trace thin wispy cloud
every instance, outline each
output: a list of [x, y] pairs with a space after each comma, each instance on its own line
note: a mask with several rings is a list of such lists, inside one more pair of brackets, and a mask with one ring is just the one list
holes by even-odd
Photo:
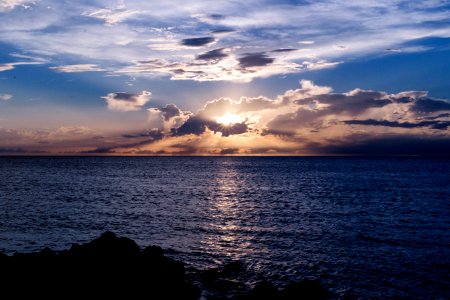
[[2, 11], [11, 10], [19, 6], [25, 9], [30, 8], [29, 4], [33, 4], [37, 1], [25, 0], [1, 0], [0, 3], [0, 12]]
[[99, 67], [95, 64], [76, 64], [74, 65], [67, 65], [61, 66], [51, 67], [48, 69], [54, 70], [58, 72], [72, 73], [81, 72], [95, 72], [104, 71], [106, 70]]
[[15, 69], [16, 66], [27, 65], [40, 65], [45, 63], [43, 62], [27, 62], [23, 61], [25, 62], [15, 62], [0, 64], [0, 72], [7, 71]]
[[0, 100], [5, 101], [10, 101], [8, 100], [12, 99], [13, 96], [9, 94], [0, 94]]

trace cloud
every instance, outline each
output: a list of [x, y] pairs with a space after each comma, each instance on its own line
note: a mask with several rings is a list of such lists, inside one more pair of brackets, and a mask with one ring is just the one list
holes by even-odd
[[140, 12], [137, 10], [127, 10], [123, 3], [115, 8], [105, 8], [94, 10], [83, 12], [84, 16], [96, 18], [104, 21], [108, 25], [112, 25], [117, 24], [124, 21], [130, 17]]
[[172, 118], [177, 117], [182, 115], [184, 113], [174, 104], [167, 104], [165, 107], [161, 108], [153, 108], [147, 109], [150, 111], [157, 112], [161, 113], [161, 115], [165, 121], [169, 121]]
[[28, 151], [22, 148], [8, 148], [0, 147], [0, 155], [17, 154], [24, 154], [28, 152]]
[[264, 78], [269, 77], [275, 74], [286, 74], [298, 72], [303, 67], [295, 63], [290, 63], [283, 60], [276, 60], [268, 57], [264, 54], [248, 54], [238, 59], [232, 52], [225, 56], [225, 50], [220, 51], [212, 50], [212, 51], [201, 54], [192, 60], [188, 59], [182, 62], [154, 59], [143, 61], [136, 61], [133, 65], [125, 67], [115, 72], [119, 74], [123, 73], [136, 75], [143, 74], [159, 74], [163, 75], [167, 74], [171, 75], [171, 80], [217, 81], [226, 81], [249, 82], [256, 78]]
[[[358, 89], [342, 92], [334, 92], [331, 87], [317, 85], [310, 81], [302, 80], [299, 87], [288, 90], [275, 97], [264, 96], [232, 98], [222, 97], [208, 101], [197, 111], [189, 112], [172, 103], [158, 107], [147, 108], [148, 118], [144, 126], [117, 133], [101, 133], [82, 127], [62, 127], [50, 130], [0, 129], [0, 148], [9, 149], [21, 148], [25, 151], [48, 151], [52, 153], [68, 153], [130, 155], [318, 155], [443, 155], [448, 152], [450, 141], [450, 108], [446, 99], [436, 99], [422, 91], [407, 91], [396, 93]], [[117, 111], [139, 110], [150, 100], [151, 92], [144, 91], [138, 94], [120, 93], [110, 93], [103, 98], [108, 102], [109, 109]]]
[[46, 63], [44, 62], [38, 62], [34, 61], [36, 62], [14, 62], [10, 63], [0, 64], [0, 72], [5, 71], [7, 71], [15, 69], [15, 66], [22, 65], [40, 65]]
[[134, 111], [140, 110], [146, 103], [150, 101], [151, 96], [151, 92], [147, 91], [143, 91], [138, 94], [133, 94], [120, 92], [110, 93], [107, 96], [101, 97], [106, 100], [108, 104], [108, 108], [113, 111], [121, 112]]
[[438, 137], [406, 135], [398, 135], [371, 137], [360, 135], [352, 135], [340, 140], [331, 140], [326, 144], [311, 143], [306, 147], [313, 153], [328, 155], [361, 155], [365, 156], [369, 155], [384, 156], [400, 155], [405, 156], [448, 156], [450, 152], [450, 137]]
[[24, 0], [3, 0], [1, 1], [0, 2], [0, 12], [14, 9], [17, 6], [21, 6], [25, 8], [26, 8], [30, 7], [25, 4], [32, 4], [36, 1]]
[[226, 34], [236, 32], [236, 30], [232, 29], [222, 28], [224, 29], [217, 29], [212, 31], [211, 33], [214, 34]]
[[202, 37], [198, 38], [193, 38], [183, 39], [181, 42], [181, 44], [185, 46], [196, 47], [202, 46], [210, 44], [215, 41], [215, 38], [213, 37]]
[[0, 94], [0, 100], [5, 101], [10, 101], [8, 100], [12, 99], [13, 96], [9, 94]]
[[105, 69], [99, 68], [97, 65], [93, 64], [75, 64], [73, 65], [68, 65], [52, 67], [48, 68], [59, 72], [71, 73], [76, 72], [92, 72], [105, 71]]
[[171, 132], [174, 136], [178, 136], [189, 135], [193, 134], [196, 135], [200, 135], [204, 133], [209, 129], [211, 131], [215, 133], [221, 133], [221, 136], [226, 137], [233, 135], [237, 135], [245, 133], [248, 131], [248, 127], [245, 122], [237, 123], [226, 125], [221, 124], [216, 121], [211, 120], [203, 118], [199, 116], [191, 116], [187, 121], [178, 128], [173, 128]]
[[142, 132], [134, 133], [128, 133], [121, 136], [128, 139], [141, 138], [149, 138], [153, 140], [158, 140], [163, 138], [165, 136], [164, 135], [160, 130], [156, 129], [150, 129], [152, 130], [147, 130]]
[[224, 58], [228, 56], [227, 52], [226, 54], [225, 51], [227, 49], [221, 48], [217, 49], [215, 49], [198, 55], [197, 58], [199, 60], [219, 60]]
[[[247, 82], [254, 79], [333, 67], [360, 56], [371, 58], [377, 55], [389, 55], [385, 49], [400, 49], [404, 51], [432, 51], [422, 40], [426, 38], [448, 38], [450, 28], [448, 11], [441, 1], [420, 1], [421, 5], [415, 4], [406, 5], [404, 0], [382, 1], [318, 1], [286, 2], [249, 0], [244, 2], [232, 1], [218, 1], [212, 9], [210, 2], [203, 0], [187, 5], [182, 1], [128, 1], [126, 7], [122, 1], [117, 6], [105, 7], [103, 1], [92, 3], [88, 1], [63, 2], [54, 0], [39, 1], [30, 9], [12, 9], [20, 4], [36, 2], [32, 1], [7, 0], [1, 2], [0, 42], [28, 53], [45, 53], [53, 65], [66, 65], [75, 60], [81, 65], [99, 64], [112, 72], [135, 74], [169, 76], [174, 80], [217, 81], [234, 81]], [[218, 49], [233, 49], [226, 52], [198, 53], [199, 48], [209, 46], [214, 43]], [[140, 61], [156, 61], [165, 63], [155, 68]], [[11, 70], [15, 65], [3, 64], [0, 69]], [[204, 61], [201, 66], [197, 60]]]
[[407, 122], [390, 121], [384, 120], [378, 120], [368, 119], [366, 120], [348, 120], [344, 121], [345, 124], [352, 125], [378, 126], [394, 127], [403, 128], [411, 128], [426, 127], [430, 127], [434, 129], [445, 130], [450, 126], [450, 121], [423, 121], [415, 123]]
[[432, 99], [422, 98], [424, 99], [420, 99], [413, 104], [412, 111], [413, 111], [417, 113], [429, 113], [441, 111], [446, 111], [450, 110], [450, 101]]
[[270, 52], [278, 53], [291, 52], [296, 51], [299, 49], [289, 48], [281, 48], [273, 50]]
[[83, 126], [64, 126], [56, 128], [31, 129], [0, 128], [0, 146], [2, 154], [47, 154], [65, 152], [75, 153], [84, 147], [88, 147], [100, 143], [99, 132], [90, 128]]
[[269, 57], [264, 53], [249, 53], [251, 54], [246, 54], [238, 59], [240, 67], [246, 68], [249, 67], [265, 66], [269, 64], [273, 63], [274, 59]]
[[[356, 89], [343, 93], [334, 93], [330, 87], [318, 86], [310, 81], [301, 81], [301, 88], [289, 90], [273, 99], [261, 96], [257, 97], [242, 97], [238, 100], [227, 98], [220, 98], [209, 101], [197, 112], [186, 115], [182, 122], [172, 126], [163, 132], [165, 137], [133, 149], [134, 153], [143, 151], [148, 154], [205, 154], [222, 155], [227, 154], [252, 155], [256, 154], [269, 155], [279, 154], [304, 155], [320, 154], [333, 155], [434, 155], [440, 155], [445, 152], [438, 149], [433, 153], [433, 147], [439, 145], [447, 149], [449, 143], [450, 109], [441, 103], [446, 101], [429, 97], [426, 92], [412, 91], [389, 94], [385, 92]], [[181, 115], [182, 110], [172, 104], [167, 110], [170, 114], [165, 119], [163, 114], [166, 110], [153, 108], [149, 110], [159, 113], [166, 121]], [[426, 99], [429, 113], [425, 116], [415, 108], [422, 106]], [[229, 122], [223, 124], [218, 122], [228, 115]], [[415, 142], [419, 145], [416, 149], [410, 149]]]

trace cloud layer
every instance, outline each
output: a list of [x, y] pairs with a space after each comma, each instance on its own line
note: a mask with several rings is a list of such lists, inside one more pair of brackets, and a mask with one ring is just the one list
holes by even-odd
[[[352, 1], [336, 0], [290, 2], [252, 0], [243, 2], [219, 0], [212, 5], [207, 0], [196, 0], [189, 4], [179, 0], [161, 3], [142, 1], [120, 1], [113, 7], [110, 1], [101, 0], [93, 2], [62, 2], [54, 0], [29, 1], [7, 0], [0, 3], [0, 41], [26, 52], [44, 56], [51, 64], [63, 66], [51, 68], [56, 71], [97, 71], [144, 76], [168, 76], [173, 80], [216, 81], [250, 81], [254, 79], [332, 67], [351, 58], [362, 56], [387, 55], [395, 53], [431, 50], [429, 46], [420, 44], [421, 39], [435, 37], [446, 38], [450, 37], [448, 1], [425, 0], [413, 3], [405, 0], [379, 1]], [[16, 64], [7, 63], [0, 66], [0, 70], [11, 70]]]
[[[450, 101], [443, 99], [436, 99], [421, 91], [407, 91], [393, 94], [377, 91], [356, 89], [343, 93], [336, 93], [329, 87], [316, 85], [312, 82], [303, 80], [297, 89], [288, 90], [274, 98], [263, 97], [219, 98], [208, 101], [196, 112], [185, 111], [172, 104], [147, 109], [148, 117], [147, 129], [106, 136], [96, 140], [94, 134], [86, 128], [61, 128], [53, 132], [46, 131], [2, 129], [0, 133], [0, 147], [4, 149], [41, 150], [52, 152], [66, 148], [63, 153], [71, 153], [75, 139], [82, 154], [146, 155], [367, 155], [448, 155], [450, 143]], [[139, 110], [150, 100], [151, 93], [143, 90], [140, 94], [111, 93], [104, 97], [108, 104], [109, 109], [120, 112]]]
[[437, 155], [448, 154], [450, 143], [450, 101], [430, 97], [424, 92], [409, 91], [393, 94], [382, 92], [356, 89], [343, 93], [334, 93], [330, 87], [318, 86], [309, 81], [301, 81], [300, 88], [287, 91], [273, 99], [261, 96], [257, 97], [242, 97], [238, 100], [223, 98], [208, 101], [197, 113], [185, 112], [172, 103], [164, 107], [148, 109], [151, 118], [160, 124], [153, 130], [151, 136], [148, 132], [128, 134], [126, 138], [135, 140], [133, 145], [127, 146], [122, 145], [108, 148], [108, 153], [125, 154], [182, 155], [220, 155], [224, 154], [249, 155]]

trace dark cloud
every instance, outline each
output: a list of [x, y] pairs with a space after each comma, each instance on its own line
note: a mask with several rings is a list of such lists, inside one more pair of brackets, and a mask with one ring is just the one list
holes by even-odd
[[417, 100], [412, 107], [411, 110], [417, 113], [430, 113], [440, 111], [450, 111], [450, 102], [442, 100], [438, 100], [429, 98], [424, 98]]
[[394, 98], [394, 102], [401, 103], [410, 103], [414, 101], [414, 99], [410, 97], [405, 96], [407, 97]]
[[133, 102], [135, 101], [134, 99], [136, 95], [134, 94], [129, 93], [117, 92], [118, 93], [113, 93], [114, 97], [118, 100], [125, 101]]
[[216, 133], [217, 132], [221, 132], [222, 136], [227, 137], [231, 135], [235, 135], [242, 134], [247, 132], [249, 128], [245, 122], [232, 124], [230, 125], [225, 126], [221, 124], [215, 123], [217, 122], [211, 122], [213, 123], [209, 124], [208, 128]]
[[228, 56], [228, 54], [224, 53], [224, 48], [218, 48], [220, 49], [215, 49], [201, 54], [197, 56], [197, 59], [200, 60], [219, 60]]
[[272, 63], [275, 59], [268, 56], [264, 53], [248, 53], [238, 59], [239, 61], [239, 65], [244, 68], [251, 67], [265, 66]]
[[165, 121], [169, 121], [170, 119], [174, 117], [180, 116], [185, 113], [179, 109], [175, 104], [167, 104], [165, 107], [161, 108], [153, 108], [147, 109], [151, 112], [159, 112], [162, 114], [161, 115]]
[[173, 134], [179, 136], [183, 135], [192, 134], [199, 135], [205, 132], [207, 124], [209, 124], [209, 121], [207, 121], [199, 117], [195, 116], [191, 117], [183, 124], [178, 128], [172, 128], [171, 130]]
[[344, 94], [333, 93], [327, 94], [317, 95], [308, 98], [295, 101], [298, 104], [308, 104], [314, 101], [318, 101], [323, 104], [329, 104], [328, 112], [333, 113], [346, 112], [354, 114], [360, 113], [370, 108], [377, 108], [385, 106], [392, 103], [392, 100], [386, 98], [386, 94], [381, 92], [361, 90], [355, 90], [351, 92]]
[[[133, 142], [135, 143], [120, 144], [116, 144], [108, 146], [100, 146], [92, 150], [88, 150], [79, 152], [81, 154], [108, 154], [119, 153], [114, 149], [123, 148], [130, 148], [139, 147], [145, 145], [147, 145], [154, 141], [153, 136], [151, 139], [147, 139], [143, 141]], [[160, 137], [162, 138], [164, 137], [161, 133]], [[126, 137], [130, 139], [130, 136]]]
[[81, 151], [80, 154], [103, 154], [114, 153], [116, 152], [112, 149], [115, 147], [99, 147], [92, 150]]
[[424, 137], [401, 135], [397, 135], [378, 137], [369, 137], [361, 135], [352, 135], [342, 140], [328, 141], [328, 144], [310, 143], [307, 147], [308, 150], [319, 155], [334, 155], [383, 156], [402, 155], [411, 156], [415, 155], [428, 156], [449, 156], [450, 150], [450, 137]]
[[278, 49], [273, 50], [270, 52], [279, 53], [286, 52], [290, 52], [297, 51], [297, 49], [291, 48], [280, 48]]
[[235, 154], [239, 152], [239, 148], [225, 148], [220, 151], [221, 156], [222, 155], [228, 155]]
[[223, 20], [225, 17], [225, 15], [219, 14], [210, 14], [209, 17], [214, 20]]
[[224, 28], [226, 29], [219, 29], [212, 31], [213, 34], [217, 34], [228, 33], [236, 32], [236, 30], [232, 29], [228, 29]]
[[193, 38], [183, 39], [181, 42], [182, 45], [196, 47], [205, 45], [211, 43], [215, 41], [215, 38], [211, 37], [201, 37], [199, 38]]
[[151, 129], [153, 130], [149, 130], [142, 132], [126, 134], [122, 135], [122, 137], [127, 138], [138, 138], [145, 137], [150, 138], [153, 140], [158, 140], [163, 138], [164, 136], [163, 132], [157, 129]]
[[431, 120], [439, 119], [440, 118], [446, 118], [450, 117], [450, 113], [442, 113], [444, 114], [440, 114], [435, 116], [430, 116], [424, 117], [424, 119]]
[[32, 155], [47, 154], [50, 152], [43, 150], [28, 150], [24, 148], [16, 147], [9, 148], [7, 147], [0, 147], [0, 155], [6, 156], [11, 155], [11, 156], [16, 155], [22, 155], [27, 154]]
[[28, 152], [30, 152], [22, 148], [0, 148], [0, 154], [23, 154]]
[[[277, 134], [288, 135], [292, 134], [302, 127], [322, 128], [323, 124], [322, 119], [327, 116], [331, 116], [335, 117], [344, 114], [357, 115], [366, 111], [370, 108], [379, 108], [393, 103], [392, 100], [386, 98], [387, 94], [379, 92], [360, 90], [355, 90], [349, 93], [326, 93], [309, 96], [292, 101], [301, 106], [294, 112], [278, 115], [269, 122], [264, 134], [276, 133]], [[319, 104], [324, 104], [328, 105], [327, 107], [315, 108]], [[289, 96], [295, 99], [297, 97], [296, 93]], [[298, 93], [301, 95], [301, 89]]]
[[434, 129], [445, 130], [450, 126], [450, 121], [423, 121], [416, 123], [381, 120], [368, 119], [366, 120], [350, 120], [342, 121], [346, 124], [351, 125], [360, 125], [379, 126], [407, 128], [430, 127]]
[[215, 133], [219, 132], [225, 137], [232, 135], [240, 134], [244, 133], [248, 131], [248, 126], [245, 122], [232, 124], [225, 126], [214, 121], [197, 116], [192, 116], [183, 124], [178, 128], [171, 128], [172, 135], [179, 136], [191, 134], [200, 135], [205, 132], [207, 128]]

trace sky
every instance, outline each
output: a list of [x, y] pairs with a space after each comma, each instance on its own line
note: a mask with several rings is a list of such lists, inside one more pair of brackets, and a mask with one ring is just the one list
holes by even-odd
[[450, 0], [405, 1], [401, 0], [302, 0], [296, 1], [264, 0], [128, 1], [0, 0], [0, 155], [432, 155], [449, 155], [450, 148]]

